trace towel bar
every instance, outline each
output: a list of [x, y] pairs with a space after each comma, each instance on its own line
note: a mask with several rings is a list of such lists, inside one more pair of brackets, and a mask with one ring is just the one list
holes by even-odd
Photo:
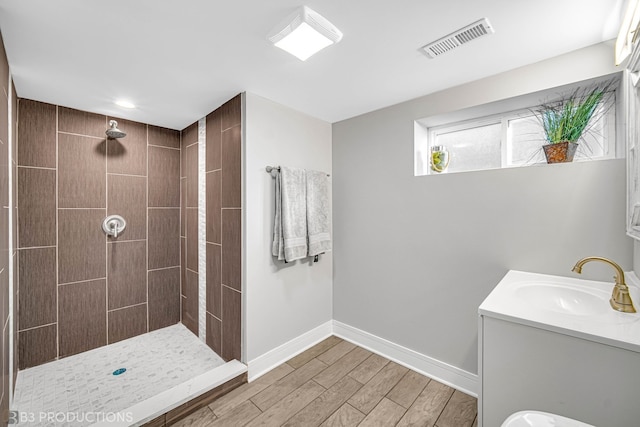
[[[265, 171], [266, 169], [266, 172], [270, 173], [274, 170], [275, 170], [279, 172], [280, 170], [280, 166], [266, 166]], [[330, 174], [327, 174], [328, 177], [330, 177]]]

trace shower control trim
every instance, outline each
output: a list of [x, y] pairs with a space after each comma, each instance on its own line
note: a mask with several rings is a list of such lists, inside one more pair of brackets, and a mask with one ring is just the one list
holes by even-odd
[[106, 235], [111, 237], [115, 239], [123, 232], [126, 227], [126, 223], [125, 219], [121, 216], [117, 215], [112, 215], [105, 217], [102, 223], [102, 228]]

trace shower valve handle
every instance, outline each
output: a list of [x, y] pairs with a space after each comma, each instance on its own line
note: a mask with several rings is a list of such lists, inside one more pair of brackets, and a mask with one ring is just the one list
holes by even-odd
[[126, 226], [126, 221], [122, 216], [116, 215], [110, 215], [103, 219], [102, 228], [106, 235], [111, 237], [115, 239], [123, 232]]

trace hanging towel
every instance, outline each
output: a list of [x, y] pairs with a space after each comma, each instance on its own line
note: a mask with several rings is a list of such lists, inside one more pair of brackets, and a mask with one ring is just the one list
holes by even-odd
[[331, 250], [330, 223], [329, 181], [325, 172], [307, 170], [306, 173], [306, 212], [308, 243], [308, 256], [314, 256]]
[[303, 258], [307, 255], [308, 248], [307, 241], [306, 196], [306, 175], [304, 169], [281, 167], [280, 172], [276, 177], [276, 209], [274, 225], [274, 238], [272, 252], [280, 260], [291, 261]]

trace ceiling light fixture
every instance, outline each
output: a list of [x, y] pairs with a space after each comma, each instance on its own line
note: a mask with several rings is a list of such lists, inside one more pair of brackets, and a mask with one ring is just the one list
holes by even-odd
[[303, 61], [324, 48], [341, 40], [343, 35], [341, 31], [339, 30], [325, 18], [316, 12], [306, 6], [302, 6], [289, 16], [268, 35], [268, 40], [276, 46], [288, 52]]
[[121, 99], [120, 100], [116, 100], [114, 103], [119, 106], [124, 108], [131, 109], [135, 108], [135, 105], [129, 101]]

